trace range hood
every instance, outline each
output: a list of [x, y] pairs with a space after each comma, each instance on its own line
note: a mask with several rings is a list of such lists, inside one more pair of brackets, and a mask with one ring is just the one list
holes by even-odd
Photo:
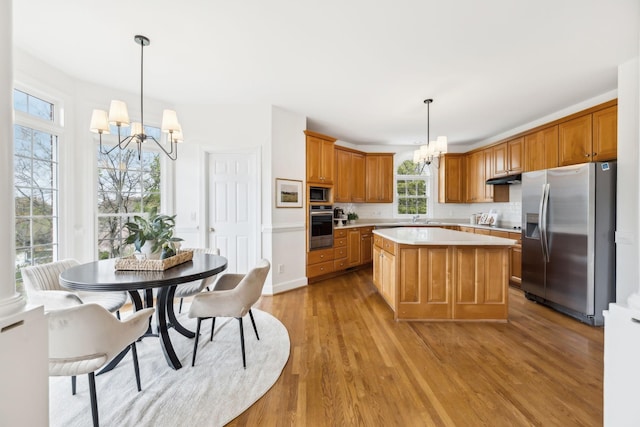
[[521, 174], [516, 174], [514, 175], [510, 175], [499, 177], [493, 178], [486, 181], [486, 185], [492, 185], [513, 184], [517, 184], [521, 183]]

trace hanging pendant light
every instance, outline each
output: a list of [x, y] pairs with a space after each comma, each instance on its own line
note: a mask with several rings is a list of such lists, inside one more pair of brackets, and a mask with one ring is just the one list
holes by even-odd
[[[157, 140], [153, 136], [145, 134], [144, 123], [144, 104], [143, 100], [144, 78], [143, 68], [144, 64], [143, 52], [145, 47], [150, 44], [149, 38], [137, 34], [134, 38], [135, 42], [141, 46], [141, 58], [140, 99], [140, 122], [130, 123], [127, 106], [125, 102], [117, 100], [112, 100], [110, 106], [109, 113], [103, 110], [93, 110], [90, 125], [90, 131], [99, 134], [100, 142], [100, 153], [107, 155], [117, 148], [124, 150], [133, 142], [137, 145], [138, 156], [139, 160], [141, 156], [142, 145], [146, 140], [151, 140], [172, 160], [177, 160], [177, 143], [183, 141], [182, 130], [177, 118], [176, 112], [172, 110], [164, 110], [162, 119], [161, 132], [168, 134], [167, 139], [170, 149], [168, 150]], [[112, 148], [105, 151], [102, 145], [102, 135], [110, 133], [110, 124], [116, 126], [118, 130], [118, 143]], [[131, 126], [130, 135], [123, 138], [121, 134], [121, 128]]]
[[447, 136], [438, 136], [436, 140], [432, 141], [430, 139], [430, 105], [433, 101], [433, 99], [425, 99], [424, 102], [427, 106], [427, 120], [426, 139], [426, 143], [417, 150], [414, 151], [414, 156], [413, 160], [417, 165], [418, 174], [421, 174], [425, 166], [429, 165], [436, 160], [436, 167], [439, 167], [439, 157], [443, 154], [447, 153]]

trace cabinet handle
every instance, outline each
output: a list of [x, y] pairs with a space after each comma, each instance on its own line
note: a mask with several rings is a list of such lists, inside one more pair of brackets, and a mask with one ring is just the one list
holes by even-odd
[[591, 154], [594, 156], [595, 156], [598, 154], [595, 152]]
[[590, 154], [586, 153], [585, 152], [585, 157], [590, 157]]

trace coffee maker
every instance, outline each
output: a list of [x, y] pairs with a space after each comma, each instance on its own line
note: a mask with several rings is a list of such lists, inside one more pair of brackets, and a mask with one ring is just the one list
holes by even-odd
[[334, 210], [334, 219], [340, 219], [344, 215], [344, 211], [343, 209], [339, 207], [335, 207]]

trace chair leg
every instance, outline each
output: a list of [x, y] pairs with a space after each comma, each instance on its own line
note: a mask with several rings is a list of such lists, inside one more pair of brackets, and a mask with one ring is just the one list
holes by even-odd
[[260, 340], [256, 326], [255, 321], [251, 310], [250, 308], [249, 313], [250, 317], [253, 327], [257, 340]]
[[139, 367], [138, 359], [137, 354], [137, 349], [135, 343], [136, 342], [133, 342], [130, 347], [131, 347], [132, 354], [136, 379], [138, 393], [139, 392], [141, 391], [141, 385]]
[[215, 317], [212, 317], [212, 325], [211, 330], [210, 341], [214, 340], [213, 339], [215, 326]]
[[183, 298], [180, 298], [179, 305], [179, 309], [178, 313], [181, 313], [181, 311], [183, 303]]
[[72, 395], [75, 395], [76, 393], [76, 376], [72, 376], [71, 378], [72, 390]]
[[197, 319], [197, 330], [196, 330], [194, 346], [192, 360], [192, 368], [195, 364], [196, 354], [197, 350], [199, 335], [200, 331], [201, 321], [202, 320], [199, 316]]
[[243, 366], [246, 370], [245, 348], [244, 336], [243, 325], [243, 321], [242, 317], [238, 317], [240, 318], [237, 318], [239, 322], [240, 334], [241, 345], [242, 351]]
[[89, 380], [90, 398], [91, 404], [91, 408], [93, 423], [93, 427], [99, 427], [97, 401], [94, 372], [88, 373]]
[[118, 320], [121, 320], [120, 313], [120, 312], [118, 309], [116, 312], [116, 316]]

